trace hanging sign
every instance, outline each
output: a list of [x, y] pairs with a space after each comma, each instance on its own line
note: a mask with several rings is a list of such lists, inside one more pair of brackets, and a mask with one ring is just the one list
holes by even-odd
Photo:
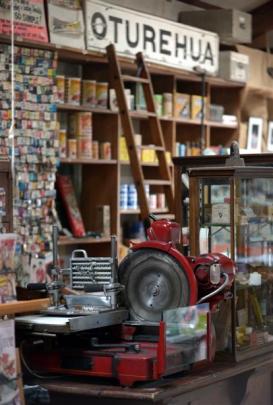
[[[14, 7], [14, 34], [25, 40], [44, 42], [48, 42], [48, 35], [45, 20], [44, 5], [43, 0], [13, 0]], [[0, 34], [11, 35], [11, 26], [10, 22], [11, 14], [11, 1], [4, 0], [0, 0]]]
[[146, 60], [181, 69], [190, 71], [194, 71], [196, 68], [204, 70], [210, 74], [216, 74], [218, 69], [219, 47], [219, 38], [217, 34], [181, 24], [150, 15], [124, 8], [101, 1], [93, 0], [85, 0], [86, 34], [87, 50], [104, 51], [107, 45], [114, 43], [118, 54], [128, 56], [134, 56], [138, 52], [143, 52]]

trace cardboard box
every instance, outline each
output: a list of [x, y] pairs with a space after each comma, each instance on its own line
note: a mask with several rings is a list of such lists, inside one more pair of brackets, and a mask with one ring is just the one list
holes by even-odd
[[180, 93], [176, 93], [175, 95], [174, 114], [176, 118], [182, 117], [185, 118], [189, 118], [190, 116], [190, 95], [188, 94]]
[[[201, 119], [202, 105], [202, 97], [198, 95], [192, 95], [191, 98], [191, 118], [194, 119], [199, 120]], [[204, 101], [204, 114], [206, 118], [207, 99], [205, 96]]]
[[220, 10], [213, 10], [191, 11], [184, 11], [179, 14], [179, 21], [185, 24], [209, 30], [215, 32], [219, 35], [221, 43], [231, 44], [244, 43], [252, 43], [252, 15], [238, 10], [233, 9], [229, 10], [225, 9]]
[[243, 54], [231, 51], [220, 51], [219, 70], [219, 77], [220, 77], [226, 80], [238, 81], [239, 82], [246, 83], [248, 79], [249, 71], [249, 59], [248, 55]]
[[110, 206], [108, 205], [101, 205], [96, 207], [96, 231], [106, 237], [109, 237], [111, 233], [110, 212]]
[[50, 42], [55, 44], [81, 49], [85, 49], [85, 40], [84, 38], [85, 28], [83, 16], [83, 12], [81, 8], [76, 9], [65, 7], [58, 6], [54, 4], [54, 0], [48, 0], [48, 24], [49, 28]]

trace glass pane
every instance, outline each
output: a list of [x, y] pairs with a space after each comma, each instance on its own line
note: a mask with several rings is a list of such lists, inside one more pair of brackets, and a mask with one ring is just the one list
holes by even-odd
[[236, 235], [236, 242], [235, 257], [238, 268], [236, 276], [236, 293], [237, 297], [236, 304], [236, 340], [237, 350], [243, 350], [265, 344], [273, 340], [273, 326], [272, 289], [273, 275], [272, 268], [273, 230], [273, 179], [269, 178], [244, 178], [236, 181], [236, 203], [235, 207]]
[[199, 232], [200, 254], [211, 252], [217, 252], [225, 254], [230, 257], [230, 246], [231, 242], [230, 233], [230, 184], [228, 178], [224, 179], [215, 177], [216, 178], [200, 179], [200, 208], [201, 206], [200, 215]]
[[180, 307], [163, 312], [163, 319], [166, 324], [166, 347], [168, 352], [183, 352], [183, 365], [186, 366], [199, 361], [207, 359], [208, 355], [208, 346], [207, 348], [208, 341], [207, 337], [208, 331], [208, 320], [209, 304], [200, 304], [200, 305], [182, 308]]

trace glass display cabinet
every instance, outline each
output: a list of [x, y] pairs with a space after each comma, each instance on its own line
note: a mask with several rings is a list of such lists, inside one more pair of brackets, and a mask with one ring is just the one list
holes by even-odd
[[273, 230], [273, 168], [243, 166], [243, 160], [230, 158], [226, 166], [188, 169], [190, 203], [189, 210], [190, 232], [190, 255], [197, 255], [210, 252], [222, 253], [233, 259], [236, 265], [236, 274], [232, 300], [221, 309], [216, 320], [216, 327], [217, 343], [221, 348], [232, 352], [237, 361], [272, 350], [273, 346]]

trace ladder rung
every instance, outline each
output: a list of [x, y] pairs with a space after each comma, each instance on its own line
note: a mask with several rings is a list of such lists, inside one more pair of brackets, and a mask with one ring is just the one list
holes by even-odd
[[150, 179], [146, 179], [148, 180], [144, 180], [144, 184], [155, 185], [160, 185], [164, 186], [167, 185], [171, 185], [172, 183], [172, 182], [168, 180], [164, 180]]
[[156, 113], [145, 111], [130, 111], [129, 113], [132, 118], [140, 118], [138, 119], [145, 118], [151, 118], [149, 117], [155, 118], [157, 116]]
[[139, 146], [136, 146], [141, 149], [146, 149], [158, 151], [165, 151], [165, 150], [163, 146], [149, 145], [143, 145]]
[[126, 75], [122, 75], [121, 77], [124, 82], [133, 82], [145, 84], [149, 84], [149, 80], [141, 77]]

